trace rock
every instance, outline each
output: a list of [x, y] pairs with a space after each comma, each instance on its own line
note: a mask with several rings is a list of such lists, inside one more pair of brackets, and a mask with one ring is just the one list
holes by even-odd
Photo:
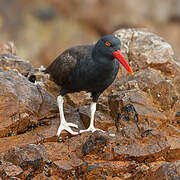
[[[105, 131], [107, 131], [109, 127], [113, 126], [115, 123], [112, 118], [108, 115], [103, 113], [102, 112], [97, 110], [95, 114], [95, 127], [101, 129]], [[79, 111], [80, 118], [83, 123], [84, 127], [87, 129], [89, 127], [91, 115], [90, 114], [90, 105], [86, 106], [82, 106], [78, 108], [78, 113]]]
[[84, 92], [77, 93], [69, 94], [66, 95], [66, 99], [67, 103], [73, 107], [79, 107], [83, 105], [86, 105], [89, 100], [90, 102], [90, 95], [86, 92], [82, 91]]
[[[147, 95], [144, 93], [142, 91], [133, 89], [134, 90], [126, 91], [116, 92], [109, 96], [109, 106], [111, 110], [111, 116], [112, 116], [114, 120], [118, 120], [115, 122], [118, 123], [118, 121], [122, 120], [122, 122], [131, 120], [140, 124], [142, 120], [142, 123], [146, 123], [149, 121], [153, 121], [154, 117], [157, 120], [162, 120], [166, 121], [166, 117], [150, 104], [152, 103], [150, 99], [148, 99]], [[150, 122], [155, 125], [154, 127], [156, 127], [155, 123], [157, 122]], [[146, 129], [145, 127], [144, 130]], [[129, 106], [129, 110], [128, 108]]]
[[21, 58], [11, 54], [3, 54], [1, 55], [0, 56], [0, 65], [3, 69], [7, 71], [8, 70], [16, 69], [17, 70], [21, 73], [25, 73], [24, 72], [32, 70], [32, 66], [29, 61], [26, 61]]
[[[113, 86], [119, 91], [125, 90], [129, 90], [133, 91], [135, 88], [137, 92], [141, 90], [146, 93], [144, 93], [145, 98], [144, 101], [148, 101], [148, 103], [152, 103], [151, 107], [152, 106], [156, 107], [156, 109], [160, 112], [167, 111], [166, 115], [173, 116], [174, 116], [172, 112], [173, 111], [175, 111], [180, 107], [179, 102], [179, 94], [177, 90], [176, 89], [176, 84], [174, 84], [172, 79], [167, 79], [159, 71], [150, 68], [146, 68], [148, 69], [138, 71], [134, 76], [135, 77], [123, 77], [115, 82]], [[134, 94], [134, 97], [130, 95], [132, 100], [133, 98], [135, 101], [137, 94]], [[145, 99], [149, 99], [150, 100], [145, 100]], [[145, 102], [142, 103], [145, 104]]]
[[110, 177], [119, 177], [123, 178], [123, 176], [125, 173], [133, 171], [137, 166], [137, 164], [136, 163], [132, 161], [133, 162], [123, 161], [96, 161], [92, 163], [89, 163], [87, 172], [88, 171], [87, 175], [92, 178], [98, 178], [102, 179], [103, 177], [108, 179], [107, 176], [108, 175]]
[[0, 43], [0, 54], [9, 54], [16, 55], [16, 48], [13, 42], [10, 41], [6, 43]]
[[171, 45], [166, 42], [160, 37], [146, 30], [142, 29], [136, 30], [137, 29], [122, 30], [119, 30], [114, 33], [117, 37], [119, 37], [123, 44], [124, 48], [122, 48], [122, 52], [126, 53], [129, 61], [132, 66], [134, 71], [139, 71], [140, 69], [144, 69], [148, 67], [150, 67], [159, 70], [164, 73], [168, 75], [175, 75], [177, 71], [173, 70], [176, 69], [176, 64], [174, 60], [174, 52], [171, 46]]
[[43, 173], [39, 174], [32, 179], [33, 180], [47, 180], [48, 177], [48, 180], [64, 180], [56, 175], [52, 176], [49, 176], [51, 177], [44, 175], [46, 174]]
[[52, 120], [50, 124], [40, 126], [33, 129], [33, 127], [26, 132], [15, 136], [4, 137], [0, 139], [0, 153], [2, 153], [6, 152], [14, 147], [17, 147], [22, 148], [28, 145], [29, 144], [36, 144], [49, 141], [57, 141], [57, 137], [56, 136], [57, 130], [59, 123], [59, 117], [58, 119]]
[[[89, 132], [81, 134], [81, 136], [69, 137], [67, 136], [65, 140], [60, 143], [50, 142], [44, 143], [44, 145], [46, 149], [47, 154], [47, 158], [53, 161], [60, 160], [69, 160], [69, 158], [73, 158], [71, 160], [73, 163], [74, 155], [75, 155], [80, 158], [89, 154], [93, 153], [93, 154], [98, 152], [98, 150], [104, 147], [110, 138], [107, 134], [103, 134], [102, 132], [98, 131], [92, 134]], [[60, 153], [55, 153], [57, 151]]]
[[[43, 168], [44, 165], [47, 157], [46, 156], [46, 152], [43, 146], [44, 145], [40, 145], [30, 144], [22, 148], [13, 147], [15, 148], [10, 149], [2, 155], [4, 160], [5, 161], [6, 161], [13, 164], [12, 168], [17, 168], [14, 170], [16, 172], [18, 169], [19, 174], [15, 173], [14, 174], [15, 177], [19, 177], [22, 179], [33, 177], [35, 173], [36, 174], [42, 172]], [[11, 170], [9, 171], [12, 173], [14, 172]], [[17, 166], [18, 168], [15, 167]]]
[[90, 136], [83, 145], [82, 148], [82, 152], [83, 156], [84, 156], [90, 153], [98, 153], [98, 152], [102, 147], [106, 145], [107, 141], [107, 137], [105, 137], [96, 133], [98, 135], [92, 136]]
[[165, 160], [169, 162], [170, 161], [180, 160], [180, 142], [179, 137], [180, 135], [176, 136], [178, 137], [168, 137], [168, 145], [169, 143], [171, 147], [170, 148], [165, 157]]
[[43, 166], [44, 161], [48, 160], [47, 159], [47, 155], [45, 150], [43, 146], [44, 145], [40, 145], [30, 144], [22, 148], [18, 148], [16, 147], [9, 150], [5, 153], [3, 159], [6, 161], [13, 163], [14, 165], [18, 165], [20, 167], [24, 170], [28, 170], [31, 169], [32, 171], [36, 171], [42, 168]]
[[171, 163], [166, 163], [160, 167], [159, 166], [158, 170], [149, 176], [149, 179], [155, 179], [159, 178], [157, 179], [162, 180], [166, 179], [168, 180], [173, 179], [177, 180], [176, 179], [178, 180], [180, 177], [180, 169], [179, 171], [180, 165], [179, 167], [180, 162], [179, 159], [178, 161], [170, 162]]
[[81, 120], [82, 121], [85, 128], [87, 129], [89, 127], [91, 115], [90, 114], [90, 106], [81, 106], [83, 107], [79, 107], [78, 109]]
[[128, 145], [122, 145], [113, 147], [114, 160], [130, 160], [130, 161], [134, 160], [140, 162], [150, 162], [154, 161], [160, 157], [165, 156], [166, 152], [168, 151], [170, 147], [165, 137], [158, 135], [154, 135], [153, 137], [145, 140], [145, 142], [138, 143], [138, 142]]
[[12, 177], [19, 176], [23, 173], [23, 169], [18, 166], [17, 166], [10, 162], [2, 161], [1, 160], [0, 169], [0, 177], [4, 178], [2, 179], [7, 179], [8, 177], [8, 179]]
[[2, 71], [4, 72], [0, 72], [0, 89], [1, 87], [0, 98], [1, 102], [0, 104], [1, 108], [0, 113], [0, 137], [16, 134], [25, 131], [29, 127], [34, 124], [38, 124], [38, 120], [42, 119], [47, 116], [53, 114], [49, 112], [57, 110], [56, 102], [53, 97], [49, 95], [47, 91], [46, 91], [41, 87], [30, 82], [24, 77], [16, 71], [6, 71], [8, 72]]

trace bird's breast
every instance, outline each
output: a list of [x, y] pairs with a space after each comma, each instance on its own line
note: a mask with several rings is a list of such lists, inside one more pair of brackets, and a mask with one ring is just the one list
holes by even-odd
[[112, 62], [108, 64], [94, 64], [94, 69], [89, 69], [90, 73], [87, 73], [87, 77], [85, 72], [84, 76], [86, 79], [86, 83], [89, 90], [90, 91], [102, 91], [108, 87], [114, 80], [117, 74], [119, 67], [119, 63], [115, 61]]

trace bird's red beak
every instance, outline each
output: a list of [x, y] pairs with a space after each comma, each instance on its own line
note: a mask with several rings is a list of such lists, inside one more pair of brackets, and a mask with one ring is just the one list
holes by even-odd
[[126, 61], [122, 54], [120, 50], [118, 50], [113, 52], [112, 52], [114, 56], [114, 58], [116, 58], [125, 68], [132, 76], [134, 73], [133, 71]]

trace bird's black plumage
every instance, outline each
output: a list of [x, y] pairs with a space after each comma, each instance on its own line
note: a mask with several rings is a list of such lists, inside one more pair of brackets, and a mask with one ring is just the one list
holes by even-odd
[[[113, 56], [112, 52], [119, 50], [121, 45], [120, 40], [113, 35], [109, 35], [102, 38], [96, 44], [90, 45], [78, 46], [68, 49], [55, 59], [45, 71], [45, 72], [50, 74], [55, 83], [61, 86], [60, 95], [64, 95], [67, 93], [71, 93], [75, 92], [84, 91], [91, 92], [92, 96], [94, 102], [96, 102], [99, 96], [108, 86], [112, 84], [118, 72], [119, 67], [119, 63]], [[105, 45], [107, 41], [109, 44]]]

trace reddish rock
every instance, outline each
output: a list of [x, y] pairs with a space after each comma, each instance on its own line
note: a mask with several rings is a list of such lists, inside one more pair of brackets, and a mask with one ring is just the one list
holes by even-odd
[[161, 37], [146, 30], [142, 29], [137, 30], [135, 29], [128, 29], [124, 30], [119, 30], [114, 33], [121, 39], [123, 46], [128, 48], [125, 48], [121, 51], [127, 52], [128, 59], [133, 67], [133, 70], [136, 71], [150, 67], [157, 69], [164, 73], [168, 75], [175, 75], [176, 71], [174, 71], [175, 64], [174, 59], [174, 52], [171, 46], [166, 42]]
[[171, 161], [180, 160], [180, 137], [179, 139], [180, 134], [179, 134], [175, 137], [167, 137], [169, 145], [170, 145], [170, 149], [168, 150], [166, 155], [165, 156], [165, 160], [167, 161]]
[[12, 177], [16, 177], [20, 176], [23, 172], [23, 168], [22, 170], [19, 166], [17, 166], [12, 163], [4, 161], [1, 161], [0, 166], [0, 180], [1, 178], [4, 179], [8, 179]]
[[51, 96], [41, 87], [30, 82], [24, 77], [16, 71], [10, 71], [6, 72], [0, 72], [0, 86], [1, 90], [0, 95], [0, 107], [1, 105], [0, 114], [0, 137], [17, 134], [24, 131], [33, 124], [38, 124], [38, 120], [52, 115], [51, 111], [57, 109], [56, 103], [55, 99]]
[[51, 180], [64, 180], [61, 178], [56, 175], [50, 176], [51, 177], [44, 175], [46, 174], [42, 173], [40, 174], [39, 174], [32, 179], [33, 180], [48, 180], [46, 179]]
[[18, 135], [14, 136], [6, 137], [0, 139], [0, 153], [6, 152], [7, 151], [13, 147], [15, 146], [21, 148], [28, 145], [29, 144], [36, 144], [48, 141], [57, 141], [57, 139], [56, 134], [59, 123], [59, 119], [55, 119], [57, 120], [50, 121], [52, 122], [49, 124], [37, 127], [34, 130], [32, 126], [26, 133], [25, 133]]
[[87, 177], [92, 177], [101, 179], [106, 178], [108, 179], [107, 175], [112, 178], [113, 177], [120, 177], [122, 178], [125, 173], [133, 171], [138, 165], [134, 162], [122, 161], [96, 161], [88, 164], [87, 175]]
[[150, 162], [154, 161], [160, 157], [165, 156], [166, 152], [170, 149], [170, 147], [165, 137], [161, 137], [160, 135], [154, 135], [153, 138], [150, 138], [145, 141], [147, 142], [139, 143], [137, 142], [133, 144], [128, 145], [121, 145], [114, 147], [113, 148], [113, 152], [112, 152], [114, 156], [114, 160], [131, 160], [129, 161], [135, 160], [139, 162]]
[[[97, 110], [95, 114], [95, 127], [101, 129], [105, 131], [107, 131], [109, 127], [113, 126], [115, 123], [111, 117], [107, 114], [103, 113], [102, 112]], [[90, 105], [86, 105], [88, 106], [82, 106], [78, 108], [79, 113], [81, 121], [82, 121], [85, 128], [88, 128], [89, 127], [91, 115], [90, 114]]]
[[24, 170], [30, 170], [31, 168], [31, 171], [36, 171], [40, 169], [42, 169], [44, 161], [46, 161], [47, 155], [45, 150], [43, 146], [43, 145], [38, 144], [40, 145], [29, 144], [23, 148], [18, 148], [16, 147], [9, 150], [5, 153], [3, 159], [6, 161], [13, 163], [14, 165], [18, 165], [20, 167]]
[[[145, 127], [141, 130], [146, 130], [149, 122], [151, 124], [151, 128], [154, 128], [158, 126], [157, 124], [158, 122], [161, 126], [161, 120], [166, 121], [166, 116], [165, 116], [155, 108], [153, 106], [151, 99], [149, 99], [147, 95], [139, 90], [138, 90], [132, 89], [134, 90], [126, 91], [116, 92], [109, 96], [109, 104], [111, 111], [111, 115], [116, 122], [118, 128], [119, 121], [124, 122], [124, 123], [130, 121], [137, 122], [139, 126], [144, 126]], [[155, 118], [158, 121], [154, 121]]]
[[80, 106], [88, 104], [86, 103], [91, 100], [90, 95], [91, 94], [87, 94], [89, 93], [83, 91], [83, 92], [78, 93], [68, 94], [65, 96], [67, 103], [73, 107], [79, 108]]
[[157, 169], [157, 171], [150, 175], [148, 179], [150, 180], [151, 179], [157, 179], [162, 180], [166, 179], [169, 180], [173, 179], [178, 180], [180, 177], [180, 161], [178, 160], [179, 161], [169, 162], [171, 163], [166, 163]]
[[21, 73], [32, 70], [32, 66], [30, 62], [28, 61], [26, 61], [21, 58], [17, 56], [15, 56], [11, 54], [4, 54], [0, 55], [0, 65], [3, 69], [7, 71], [8, 70], [16, 69], [17, 70]]
[[[152, 103], [152, 107], [153, 106], [157, 107], [160, 111], [168, 111], [169, 116], [173, 112], [169, 112], [169, 110], [176, 110], [179, 105], [178, 98], [178, 93], [175, 88], [179, 86], [175, 84], [173, 84], [173, 80], [169, 79], [167, 80], [160, 71], [155, 70], [150, 68], [146, 68], [148, 69], [138, 71], [133, 77], [123, 77], [115, 82], [114, 86], [117, 90], [121, 91], [124, 90], [135, 89], [138, 91], [139, 89], [146, 93], [145, 96], [149, 99], [149, 103]], [[136, 98], [135, 96], [134, 99]]]

